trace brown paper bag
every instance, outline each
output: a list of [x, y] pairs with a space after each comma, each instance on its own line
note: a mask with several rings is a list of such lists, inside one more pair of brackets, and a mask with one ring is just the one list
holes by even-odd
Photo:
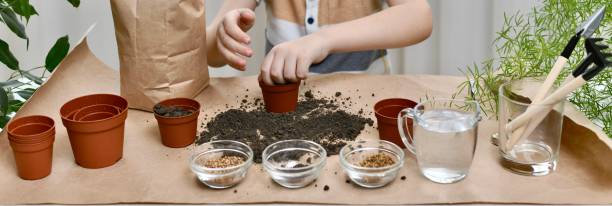
[[209, 77], [206, 57], [205, 12], [204, 2], [200, 0], [148, 0], [144, 1], [132, 0], [112, 0], [111, 4], [120, 61], [120, 71], [121, 95], [128, 100], [130, 108], [152, 111], [154, 104], [165, 99], [176, 97], [194, 97], [208, 85]]

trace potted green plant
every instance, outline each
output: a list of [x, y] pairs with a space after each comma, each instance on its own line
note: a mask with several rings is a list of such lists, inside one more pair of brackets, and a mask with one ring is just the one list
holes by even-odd
[[[474, 95], [468, 96], [469, 99], [474, 99], [480, 102], [484, 113], [490, 117], [496, 117], [498, 106], [498, 87], [505, 82], [525, 78], [546, 76], [554, 64], [555, 60], [579, 25], [595, 11], [603, 6], [612, 5], [612, 0], [594, 1], [576, 1], [566, 0], [558, 1], [546, 0], [528, 12], [519, 12], [510, 16], [504, 15], [504, 22], [501, 30], [497, 32], [497, 37], [494, 42], [498, 58], [488, 59], [478, 64], [466, 67], [463, 71], [469, 79], [459, 86], [457, 94], [466, 92], [469, 88], [470, 80], [474, 86]], [[569, 101], [574, 105], [597, 125], [601, 127], [608, 136], [612, 136], [612, 85], [610, 81], [612, 77], [612, 69], [603, 71], [588, 83], [570, 96]], [[601, 23], [601, 27], [592, 35], [604, 38], [605, 44], [612, 44], [612, 23], [612, 12], [607, 12]], [[574, 68], [583, 59], [585, 52], [576, 50], [569, 60], [568, 67], [563, 70], [557, 81], [561, 82], [572, 70], [567, 68]]]
[[[0, 82], [0, 129], [4, 127], [15, 113], [22, 106], [25, 101], [31, 97], [36, 90], [44, 81], [47, 74], [52, 72], [67, 54], [70, 47], [68, 36], [64, 36], [56, 40], [56, 41], [47, 54], [44, 65], [33, 68], [27, 69], [20, 67], [19, 62], [10, 50], [9, 45], [6, 41], [0, 39], [0, 61], [7, 69], [13, 72], [6, 81]], [[0, 0], [0, 19], [2, 23], [18, 37], [26, 41], [26, 49], [29, 44], [29, 41], [24, 24], [27, 25], [31, 17], [39, 14], [34, 6], [30, 4], [29, 0]], [[80, 5], [80, 0], [66, 0], [75, 8]], [[40, 76], [33, 74], [38, 70], [43, 70]]]

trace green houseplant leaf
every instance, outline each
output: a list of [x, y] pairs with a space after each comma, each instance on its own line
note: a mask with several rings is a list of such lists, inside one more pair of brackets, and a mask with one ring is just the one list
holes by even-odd
[[25, 102], [20, 100], [12, 99], [14, 100], [9, 100], [8, 105], [8, 111], [7, 113], [9, 114], [13, 112], [17, 112]]
[[[493, 44], [498, 57], [484, 61], [486, 62], [495, 61], [494, 65], [482, 63], [480, 68], [475, 70], [469, 67], [473, 72], [465, 72], [468, 79], [472, 79], [484, 86], [476, 88], [477, 92], [476, 98], [481, 104], [483, 111], [493, 111], [490, 116], [496, 116], [499, 100], [497, 91], [500, 83], [519, 79], [535, 77], [546, 77], [553, 65], [554, 61], [567, 43], [568, 39], [576, 33], [575, 29], [595, 11], [604, 6], [612, 5], [612, 0], [588, 1], [558, 0], [543, 0], [540, 6], [535, 6], [529, 11], [518, 12], [512, 15], [505, 15], [501, 30], [497, 34]], [[612, 70], [602, 70], [599, 75], [592, 79], [587, 84], [568, 96], [568, 100], [604, 131], [608, 136], [612, 137], [612, 85], [610, 81], [612, 77]], [[593, 36], [603, 38], [607, 45], [612, 45], [612, 29], [609, 25], [612, 20], [612, 12], [607, 12], [602, 20], [600, 27]], [[561, 83], [581, 61], [586, 53], [581, 45], [569, 60], [567, 69], [563, 69], [557, 80], [557, 85]], [[466, 89], [467, 82], [463, 82], [459, 88], [458, 93]]]
[[0, 127], [3, 128], [4, 128], [7, 123], [9, 122], [11, 118], [8, 116], [0, 116]]
[[26, 34], [24, 25], [20, 22], [14, 12], [10, 8], [6, 7], [0, 7], [0, 16], [9, 29], [19, 37], [23, 39], [27, 39], [27, 35]]
[[72, 6], [76, 8], [77, 6], [78, 8], [80, 4], [80, 0], [67, 0], [71, 5], [72, 3]]
[[67, 54], [70, 46], [68, 36], [65, 36], [58, 39], [48, 53], [46, 57], [45, 63], [45, 67], [47, 71], [52, 72], [56, 67], [63, 59]]
[[15, 79], [12, 80], [9, 80], [5, 82], [0, 82], [0, 87], [8, 87], [12, 88], [24, 85], [25, 84]]
[[6, 65], [9, 69], [14, 70], [19, 70], [19, 63], [10, 50], [9, 45], [4, 41], [0, 39], [0, 62], [1, 62]]
[[12, 8], [15, 13], [26, 18], [26, 21], [29, 21], [29, 18], [34, 15], [38, 15], [37, 11], [35, 9], [29, 2], [29, 0], [9, 0], [8, 3]]
[[2, 114], [2, 116], [4, 116], [8, 115], [8, 106], [9, 100], [8, 95], [5, 89], [1, 87], [0, 88], [0, 111]]
[[28, 88], [15, 92], [24, 99], [27, 100], [33, 95], [36, 90], [31, 88]]
[[37, 84], [41, 85], [44, 81], [39, 77], [34, 75], [27, 71], [21, 71], [21, 74], [28, 79], [36, 83]]

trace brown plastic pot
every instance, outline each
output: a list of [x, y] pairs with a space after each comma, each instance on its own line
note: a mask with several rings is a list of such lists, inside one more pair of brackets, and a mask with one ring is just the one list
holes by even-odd
[[52, 163], [53, 145], [55, 134], [55, 129], [53, 120], [49, 117], [36, 115], [38, 116], [28, 116], [15, 119], [9, 123], [7, 127], [9, 143], [13, 151], [17, 170], [19, 177], [26, 180], [34, 180], [43, 178], [47, 176], [51, 173]]
[[11, 134], [7, 135], [9, 140], [15, 142], [27, 144], [28, 143], [35, 143], [44, 141], [48, 135], [42, 133], [49, 133], [53, 126], [51, 125], [39, 123], [28, 123], [15, 128], [9, 131]]
[[107, 119], [112, 117], [116, 115], [117, 114], [106, 112], [96, 112], [94, 113], [90, 113], [84, 116], [80, 117], [79, 117], [78, 121], [86, 121], [84, 122], [91, 121], [95, 121]]
[[[109, 118], [120, 113], [121, 109], [115, 106], [106, 104], [97, 104], [93, 105], [87, 106], [75, 112], [73, 116], [73, 120], [80, 121], [89, 121], [102, 120], [106, 118]], [[98, 115], [93, 115], [96, 114]], [[103, 114], [105, 115], [100, 115]]]
[[93, 94], [89, 95], [83, 96], [73, 99], [66, 103], [61, 107], [60, 112], [62, 119], [66, 119], [73, 120], [73, 115], [77, 112], [85, 107], [101, 104], [110, 105], [118, 107], [121, 112], [127, 109], [127, 101], [123, 98], [119, 96], [111, 94]]
[[53, 147], [54, 137], [45, 141], [33, 144], [22, 144], [11, 142], [10, 143], [13, 150], [16, 165], [19, 177], [26, 180], [34, 180], [43, 178], [47, 176], [51, 173], [52, 165]]
[[[397, 121], [397, 117], [400, 111], [406, 108], [412, 108], [418, 104], [411, 100], [399, 98], [391, 98], [389, 99], [385, 99], [378, 102], [374, 105], [375, 116], [376, 116], [379, 134], [380, 139], [389, 141], [405, 149], [405, 146], [402, 141], [398, 130]], [[409, 132], [412, 136], [412, 122], [411, 118], [406, 120], [407, 125], [406, 126], [409, 130]]]
[[200, 105], [198, 102], [192, 99], [184, 98], [175, 98], [161, 101], [159, 104], [167, 106], [174, 106], [194, 111], [189, 115], [178, 117], [168, 117], [159, 115], [155, 112], [154, 115], [158, 123], [162, 144], [168, 147], [175, 148], [180, 148], [188, 146], [194, 142], [197, 134], [197, 120], [199, 115]]
[[283, 113], [295, 111], [297, 106], [300, 81], [283, 85], [278, 85], [270, 86], [259, 80], [259, 85], [262, 91], [263, 96], [266, 110], [269, 112], [278, 113]]
[[[111, 166], [121, 159], [123, 154], [124, 134], [124, 124], [128, 113], [126, 100], [120, 96], [109, 94], [95, 94], [76, 98], [66, 103], [61, 107], [60, 112], [62, 118], [62, 122], [67, 129], [73, 153], [77, 164], [86, 168], [101, 168]], [[111, 105], [120, 109], [119, 113], [110, 117], [81, 117], [84, 118], [92, 118], [91, 120], [83, 121], [79, 121], [74, 119], [75, 114], [83, 108], [97, 104], [102, 104]]]
[[27, 116], [19, 118], [16, 118], [7, 125], [8, 137], [10, 141], [22, 143], [35, 143], [43, 141], [53, 137], [55, 132], [54, 121], [50, 118], [45, 116], [37, 115]]

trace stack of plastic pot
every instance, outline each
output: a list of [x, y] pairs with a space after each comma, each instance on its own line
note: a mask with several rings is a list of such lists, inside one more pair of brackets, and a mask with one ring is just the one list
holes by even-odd
[[120, 96], [109, 94], [95, 94], [78, 97], [69, 101], [62, 106], [60, 110], [62, 121], [67, 130], [74, 157], [77, 164], [85, 168], [101, 168], [111, 166], [121, 159], [123, 155], [124, 133], [124, 124], [127, 117], [128, 109], [128, 102]]
[[55, 138], [55, 129], [54, 122], [51, 118], [44, 116], [24, 116], [26, 117], [17, 118], [10, 122], [7, 127], [9, 140], [11, 148], [13, 149], [15, 161], [19, 177], [26, 180], [34, 180], [43, 178], [51, 174], [53, 150], [53, 145]]

